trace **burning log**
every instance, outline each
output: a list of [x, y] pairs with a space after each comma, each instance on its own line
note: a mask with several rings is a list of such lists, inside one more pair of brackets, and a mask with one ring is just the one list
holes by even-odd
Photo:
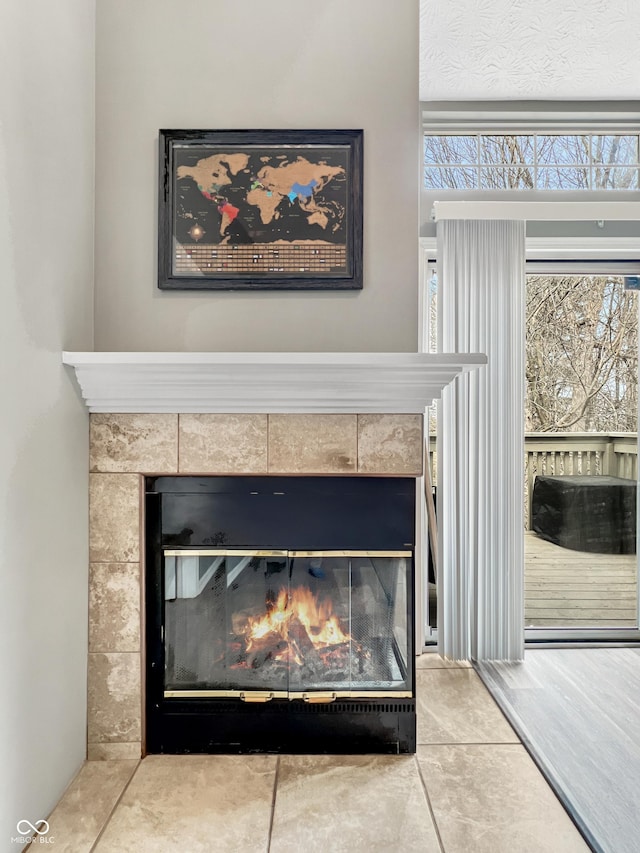
[[328, 665], [334, 665], [339, 664], [345, 666], [349, 665], [351, 646], [350, 642], [343, 642], [332, 646], [328, 646], [319, 650], [319, 654], [323, 661]]
[[245, 609], [232, 614], [232, 627], [234, 634], [229, 646], [236, 659], [231, 668], [246, 668], [259, 671], [266, 680], [273, 675], [279, 677], [293, 667], [298, 669], [297, 676], [315, 679], [326, 677], [328, 668], [340, 679], [347, 677], [350, 669], [351, 637], [344, 631], [329, 599], [318, 601], [308, 587], [299, 587], [291, 590], [281, 589], [277, 595], [268, 594], [265, 611], [260, 615]]
[[296, 663], [300, 664], [304, 663], [315, 669], [318, 666], [322, 665], [321, 659], [304, 625], [297, 616], [293, 616], [289, 622], [288, 631], [289, 642], [292, 652], [292, 656]]
[[253, 669], [259, 669], [268, 661], [275, 663], [280, 662], [277, 656], [285, 656], [282, 662], [286, 667], [287, 661], [286, 657], [288, 645], [285, 640], [278, 635], [271, 634], [266, 637], [256, 641], [252, 645], [251, 651], [248, 652], [246, 658], [248, 666]]

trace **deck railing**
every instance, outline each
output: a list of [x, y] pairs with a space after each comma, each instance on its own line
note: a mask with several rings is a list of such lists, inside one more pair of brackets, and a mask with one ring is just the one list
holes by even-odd
[[637, 436], [632, 433], [567, 433], [563, 434], [529, 433], [525, 437], [525, 529], [531, 529], [531, 507], [534, 479], [537, 474], [577, 474], [608, 475], [633, 479], [637, 479]]
[[[635, 433], [526, 433], [525, 438], [525, 478], [524, 513], [525, 530], [531, 528], [531, 501], [534, 479], [537, 474], [576, 474], [609, 475], [637, 480], [637, 438]], [[431, 470], [434, 484], [437, 478], [437, 465], [435, 456], [436, 439], [431, 435], [430, 444]]]

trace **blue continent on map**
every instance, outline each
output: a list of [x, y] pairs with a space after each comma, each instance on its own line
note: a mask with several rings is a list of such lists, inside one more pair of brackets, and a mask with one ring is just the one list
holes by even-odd
[[[313, 194], [313, 190], [319, 183], [313, 178], [308, 184], [302, 185], [296, 181], [291, 188], [291, 192], [294, 193], [298, 196], [305, 198], [310, 198]], [[291, 197], [291, 193], [289, 194]]]

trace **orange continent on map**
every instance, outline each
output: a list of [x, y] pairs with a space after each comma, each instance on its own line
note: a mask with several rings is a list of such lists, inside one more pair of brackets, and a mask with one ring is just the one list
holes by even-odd
[[216, 192], [222, 187], [232, 184], [231, 175], [235, 175], [247, 167], [249, 160], [249, 155], [241, 153], [216, 154], [198, 161], [194, 166], [178, 166], [176, 173], [177, 179], [191, 178], [195, 181], [200, 191], [207, 197]]

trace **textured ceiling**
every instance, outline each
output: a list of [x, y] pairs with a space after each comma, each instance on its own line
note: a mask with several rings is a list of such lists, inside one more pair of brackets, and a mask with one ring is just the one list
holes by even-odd
[[516, 99], [634, 99], [640, 97], [640, 0], [421, 0], [420, 100]]

